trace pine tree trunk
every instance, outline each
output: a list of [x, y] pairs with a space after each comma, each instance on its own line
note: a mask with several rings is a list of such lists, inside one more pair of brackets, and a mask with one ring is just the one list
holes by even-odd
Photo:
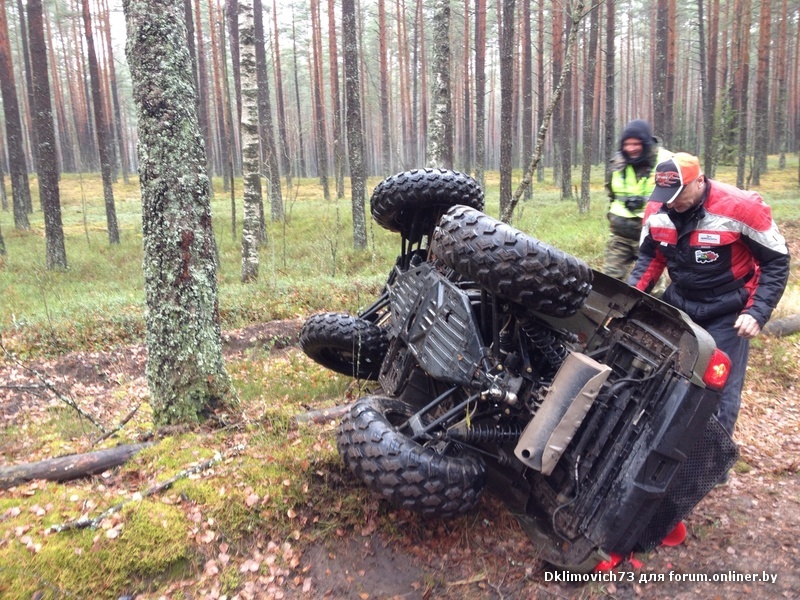
[[501, 95], [500, 122], [500, 194], [499, 198], [501, 214], [505, 212], [511, 200], [511, 179], [513, 164], [512, 130], [513, 124], [512, 108], [514, 57], [514, 22], [515, 0], [502, 0], [502, 33], [500, 37], [501, 52], [500, 57]]
[[241, 282], [250, 282], [258, 279], [259, 265], [259, 258], [258, 254], [260, 221], [258, 212], [263, 209], [262, 191], [260, 177], [260, 157], [258, 125], [258, 86], [256, 68], [253, 0], [239, 0], [238, 5], [239, 53], [240, 65], [242, 108], [241, 118], [243, 181], [244, 188], [243, 209], [242, 256]]
[[[530, 158], [532, 147], [533, 126], [532, 51], [531, 28], [531, 3], [522, 1], [522, 74], [521, 78], [522, 92], [522, 104], [521, 127], [522, 131], [521, 148], [522, 164], [524, 165]], [[529, 187], [525, 192], [525, 199], [529, 201], [532, 197], [532, 188]]]
[[292, 29], [293, 59], [295, 98], [296, 113], [298, 121], [297, 126], [299, 163], [298, 164], [298, 173], [299, 177], [306, 177], [307, 171], [305, 156], [303, 128], [302, 123], [299, 81], [297, 58], [298, 58], [297, 45], [297, 38], [295, 28], [294, 14], [293, 13]]
[[[199, 103], [199, 124], [205, 147], [206, 169], [209, 179], [213, 181], [213, 149], [210, 124], [208, 96], [208, 73], [206, 63], [206, 53], [203, 33], [200, 0], [194, 0], [194, 20], [196, 40], [197, 60], [197, 96]], [[209, 190], [213, 198], [213, 184]]]
[[475, 0], [475, 13], [476, 17], [475, 26], [475, 91], [474, 95], [475, 99], [475, 179], [481, 186], [485, 186], [485, 90], [486, 86], [485, 67], [486, 39], [486, 0]]
[[205, 168], [205, 153], [197, 117], [182, 5], [171, 0], [123, 0], [128, 35], [127, 54], [133, 82], [133, 95], [138, 114], [139, 134], [139, 167], [143, 213], [143, 263], [147, 309], [147, 377], [156, 424], [184, 423], [204, 420], [217, 410], [230, 407], [235, 401], [235, 395], [222, 356], [217, 290], [216, 250], [211, 218], [209, 180]]
[[233, 184], [229, 171], [229, 164], [231, 153], [231, 141], [232, 133], [229, 129], [226, 112], [228, 108], [225, 102], [223, 91], [223, 86], [228, 84], [226, 79], [223, 83], [222, 76], [221, 58], [223, 54], [217, 34], [217, 25], [223, 33], [224, 28], [219, 8], [213, 0], [208, 0], [209, 30], [212, 50], [213, 64], [214, 95], [215, 99], [220, 156], [219, 161], [221, 166], [220, 171], [223, 176], [223, 188], [227, 192]]
[[[253, 0], [254, 14], [255, 50], [258, 91], [259, 121], [260, 125], [259, 130], [263, 156], [269, 183], [271, 214], [272, 221], [281, 221], [284, 217], [281, 182], [277, 153], [274, 140], [269, 80], [267, 72], [264, 29], [263, 24], [263, 13], [261, 0]], [[264, 230], [262, 242], [266, 242], [266, 234]]]
[[51, 105], [47, 53], [44, 36], [42, 5], [41, 0], [29, 0], [28, 5], [28, 22], [31, 57], [34, 110], [33, 124], [37, 146], [40, 201], [44, 215], [46, 242], [46, 265], [49, 270], [62, 270], [67, 268], [67, 262], [61, 213], [59, 183], [56, 152], [56, 144]]
[[[20, 22], [19, 33], [20, 38], [26, 84], [24, 88], [27, 92], [27, 109], [23, 117], [27, 123], [27, 128], [30, 133], [30, 150], [34, 168], [38, 173], [38, 142], [36, 138], [36, 129], [33, 123], [34, 117], [34, 97], [32, 67], [30, 58], [29, 37], [29, 27], [26, 23], [26, 16], [25, 7], [22, 0], [17, 0], [17, 10]], [[29, 214], [33, 211], [30, 195], [28, 198], [29, 204], [26, 209]]]
[[342, 36], [344, 67], [347, 143], [350, 169], [352, 204], [354, 249], [365, 249], [367, 245], [365, 207], [366, 185], [366, 174], [364, 157], [363, 128], [361, 116], [361, 89], [356, 29], [356, 22], [354, 0], [342, 0]]
[[31, 204], [30, 190], [24, 148], [24, 141], [12, 61], [5, 3], [0, 3], [0, 90], [2, 94], [9, 162], [9, 169], [12, 191], [12, 200], [15, 229], [29, 230], [28, 208]]
[[769, 80], [771, 33], [771, 1], [762, 1], [760, 8], [758, 48], [757, 53], [756, 93], [754, 110], [755, 114], [754, 149], [752, 185], [760, 185], [760, 178], [762, 174], [767, 172], [767, 149], [770, 130], [769, 115]]
[[124, 133], [122, 114], [120, 106], [115, 64], [111, 36], [111, 27], [109, 17], [110, 12], [108, 8], [107, 0], [104, 1], [105, 9], [103, 13], [106, 47], [108, 63], [108, 69], [109, 85], [113, 107], [114, 125], [115, 136], [123, 178], [125, 184], [129, 183], [129, 160]]
[[328, 156], [326, 114], [323, 97], [322, 57], [319, 6], [319, 0], [311, 0], [310, 4], [312, 24], [312, 59], [313, 85], [315, 136], [318, 175], [323, 191], [325, 201], [330, 201], [330, 194], [328, 176]]
[[328, 0], [328, 26], [330, 80], [333, 120], [333, 149], [334, 175], [337, 199], [344, 199], [344, 169], [345, 165], [344, 154], [344, 144], [342, 128], [342, 121], [343, 117], [340, 96], [337, 43], [335, 21], [335, 5], [334, 0]]
[[[561, 104], [561, 130], [559, 134], [561, 141], [559, 147], [561, 155], [555, 159], [561, 161], [561, 176], [560, 180], [562, 201], [572, 199], [572, 134], [573, 128], [572, 115], [578, 113], [572, 108], [573, 96], [573, 76], [568, 76], [564, 83], [563, 100]], [[564, 40], [568, 39], [571, 23], [566, 21], [564, 31]], [[569, 73], [573, 73], [572, 64], [567, 64], [567, 57], [565, 56], [563, 68], [567, 69]], [[570, 55], [573, 62], [575, 60], [573, 51]], [[570, 12], [569, 17], [575, 18]]]
[[90, 75], [94, 117], [101, 171], [109, 244], [120, 244], [120, 239], [115, 207], [112, 182], [111, 161], [110, 157], [113, 150], [108, 143], [108, 122], [102, 97], [100, 75], [94, 43], [88, 0], [83, 0], [82, 5], [84, 26]]
[[605, 65], [605, 121], [604, 144], [604, 156], [610, 158], [615, 151], [616, 144], [615, 123], [615, 48], [616, 29], [615, 20], [616, 13], [615, 0], [606, 0], [607, 15], [606, 26]]
[[279, 135], [280, 139], [280, 150], [279, 152], [283, 171], [286, 178], [287, 190], [291, 190], [292, 186], [292, 167], [289, 152], [289, 145], [286, 125], [285, 106], [283, 87], [283, 80], [281, 66], [281, 57], [279, 40], [277, 0], [273, 0], [274, 48], [274, 71], [276, 90], [276, 99]]
[[392, 161], [391, 146], [389, 98], [390, 94], [387, 50], [388, 36], [386, 21], [385, 0], [378, 0], [379, 59], [380, 85], [381, 129], [381, 145], [382, 155], [381, 172], [385, 174], [394, 173], [395, 169]]
[[[541, 128], [544, 119], [545, 107], [545, 89], [544, 46], [545, 42], [544, 27], [544, 1], [539, 1], [538, 6], [537, 47], [537, 90], [538, 94], [537, 105], [537, 128]], [[540, 160], [537, 164], [536, 173], [536, 178], [538, 182], [544, 182], [544, 162]]]
[[589, 28], [589, 37], [588, 52], [585, 72], [583, 113], [583, 154], [581, 182], [581, 192], [578, 205], [580, 214], [585, 214], [589, 212], [591, 203], [590, 186], [593, 140], [594, 135], [593, 124], [593, 111], [595, 96], [595, 75], [597, 59], [598, 33], [598, 18], [599, 6], [591, 8]]
[[778, 88], [775, 113], [775, 125], [777, 150], [779, 155], [779, 170], [786, 169], [786, 157], [788, 133], [787, 123], [787, 99], [788, 93], [787, 86], [787, 23], [789, 19], [788, 8], [788, 0], [782, 0], [778, 36], [777, 35], [778, 45], [776, 59], [776, 75], [778, 82]]

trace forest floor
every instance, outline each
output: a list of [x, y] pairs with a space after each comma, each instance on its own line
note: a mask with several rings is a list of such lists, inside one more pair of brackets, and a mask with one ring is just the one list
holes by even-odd
[[[240, 587], [228, 598], [579, 598], [594, 597], [633, 598], [795, 598], [800, 596], [800, 554], [797, 541], [800, 529], [800, 392], [797, 373], [786, 378], [760, 377], [748, 381], [736, 436], [742, 456], [726, 487], [715, 488], [686, 519], [688, 534], [683, 544], [632, 556], [601, 581], [576, 583], [563, 580], [565, 573], [544, 566], [531, 543], [496, 497], [485, 496], [474, 515], [446, 522], [428, 522], [402, 510], [394, 514], [396, 528], [391, 532], [371, 521], [356, 531], [343, 529], [332, 536], [296, 549], [295, 559], [284, 572], [268, 576], [242, 562]], [[91, 408], [97, 416], [125, 413], [118, 391], [120, 381], [144, 383], [145, 349], [139, 345], [106, 353], [74, 353], [55, 360], [30, 362], [27, 366], [68, 388], [90, 390], [96, 405]], [[299, 321], [277, 321], [223, 334], [227, 359], [239, 360], [253, 347], [269, 340], [272, 353], [292, 352]], [[0, 365], [0, 420], [9, 423], [23, 413], [29, 417], [52, 404], [18, 386], [38, 384], [32, 374], [13, 364]], [[212, 569], [206, 569], [201, 580], [176, 580], [144, 598], [225, 597]], [[0, 438], [0, 447], [5, 465], [39, 458], [23, 445], [9, 448]], [[769, 372], [772, 358], [764, 352], [752, 356], [757, 373]], [[319, 425], [321, 429], [332, 435], [331, 425]]]

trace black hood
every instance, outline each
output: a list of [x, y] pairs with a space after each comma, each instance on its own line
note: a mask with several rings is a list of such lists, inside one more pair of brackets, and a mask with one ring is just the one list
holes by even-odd
[[[643, 120], [633, 120], [624, 127], [620, 140], [619, 150], [627, 162], [635, 167], [644, 164], [649, 163], [653, 160], [656, 142], [649, 124]], [[643, 153], [636, 159], [632, 159], [623, 151], [623, 141], [630, 138], [639, 139], [643, 145]]]

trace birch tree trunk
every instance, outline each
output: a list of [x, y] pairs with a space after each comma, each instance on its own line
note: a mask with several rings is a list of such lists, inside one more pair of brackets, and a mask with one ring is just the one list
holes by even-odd
[[583, 120], [583, 150], [581, 184], [581, 191], [578, 203], [579, 213], [584, 214], [588, 213], [590, 209], [590, 183], [592, 160], [592, 153], [594, 132], [592, 126], [595, 95], [595, 78], [598, 38], [598, 19], [599, 5], [591, 8], [591, 12], [589, 28], [589, 43], [584, 87]]
[[259, 211], [263, 204], [260, 176], [260, 162], [258, 107], [258, 87], [256, 69], [253, 0], [239, 0], [238, 7], [239, 53], [242, 105], [241, 118], [243, 185], [243, 214], [241, 282], [249, 282], [258, 279], [259, 261], [258, 251], [260, 222]]
[[435, 0], [432, 22], [433, 33], [432, 66], [434, 80], [431, 95], [431, 106], [428, 124], [427, 163], [428, 167], [453, 168], [453, 132], [450, 85], [450, 45], [449, 38], [450, 16], [450, 0]]
[[128, 36], [126, 52], [133, 82], [133, 95], [138, 115], [139, 133], [138, 148], [143, 217], [143, 264], [147, 308], [146, 315], [148, 357], [146, 370], [156, 424], [164, 424], [201, 421], [216, 411], [235, 404], [235, 395], [222, 358], [217, 291], [217, 269], [204, 144], [199, 128], [182, 5], [171, 0], [123, 0]]

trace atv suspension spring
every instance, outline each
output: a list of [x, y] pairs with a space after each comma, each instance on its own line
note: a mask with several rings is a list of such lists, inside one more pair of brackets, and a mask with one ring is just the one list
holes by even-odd
[[567, 350], [560, 342], [552, 332], [535, 321], [531, 320], [522, 324], [522, 328], [531, 341], [544, 355], [546, 359], [552, 366], [557, 367], [564, 361], [567, 355]]
[[520, 438], [523, 428], [521, 424], [515, 424], [503, 426], [497, 426], [486, 424], [478, 424], [468, 429], [458, 429], [449, 431], [451, 437], [462, 442], [472, 444], [479, 444], [494, 443], [501, 444], [516, 442]]

